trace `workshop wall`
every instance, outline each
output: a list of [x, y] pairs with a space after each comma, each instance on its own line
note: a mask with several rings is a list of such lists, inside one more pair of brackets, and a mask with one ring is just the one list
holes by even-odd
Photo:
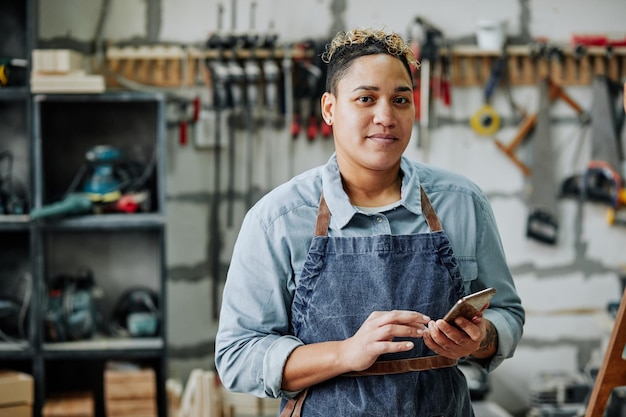
[[[528, 407], [529, 386], [540, 371], [575, 371], [585, 368], [609, 336], [611, 324], [604, 313], [609, 302], [619, 301], [622, 291], [620, 272], [626, 263], [626, 227], [607, 225], [605, 206], [568, 199], [558, 201], [560, 226], [557, 245], [546, 245], [525, 237], [530, 181], [494, 143], [493, 139], [477, 135], [469, 126], [469, 118], [484, 103], [481, 87], [452, 87], [451, 107], [437, 102], [428, 146], [418, 147], [416, 138], [409, 146], [407, 155], [465, 174], [486, 190], [494, 209], [511, 269], [528, 315], [525, 333], [516, 354], [493, 373], [491, 398], [515, 414]], [[227, 147], [221, 148], [220, 192], [215, 194], [215, 148], [180, 144], [176, 124], [169, 129], [168, 154], [168, 272], [170, 373], [184, 381], [192, 367], [212, 368], [218, 296], [231, 253], [246, 206], [246, 197], [255, 201], [263, 193], [297, 173], [325, 162], [333, 151], [332, 140], [319, 137], [311, 141], [302, 135], [293, 141], [286, 120], [277, 128], [257, 129], [253, 142], [252, 185], [245, 180], [250, 164], [247, 158], [245, 129], [236, 129], [234, 195], [231, 220], [225, 191], [228, 178]], [[626, 14], [626, 2], [619, 0], [542, 0], [419, 1], [333, 0], [303, 1], [283, 0], [257, 1], [253, 27], [260, 32], [275, 31], [281, 45], [309, 39], [326, 39], [339, 29], [373, 25], [406, 33], [416, 15], [426, 18], [443, 31], [445, 36], [456, 42], [475, 43], [476, 24], [481, 18], [505, 22], [510, 39], [525, 40], [541, 36], [555, 42], [567, 43], [573, 33], [619, 33], [623, 37], [623, 18]], [[103, 30], [103, 38], [112, 43], [168, 43], [201, 44], [218, 28], [217, 0], [113, 0]], [[93, 39], [101, 2], [79, 2], [72, 0], [40, 1], [40, 40], [47, 45], [64, 44], [88, 45]], [[559, 100], [551, 106], [551, 133], [555, 151], [554, 166], [556, 182], [583, 171], [590, 157], [590, 131], [582, 129], [574, 111]], [[222, 29], [243, 32], [251, 27], [251, 1], [224, 1]], [[499, 111], [505, 124], [496, 135], [500, 141], [508, 144], [520, 127], [503, 90], [497, 89], [491, 105]], [[537, 111], [539, 102], [537, 85], [512, 88], [513, 99], [530, 113]], [[584, 86], [566, 87], [567, 93], [587, 111], [592, 107], [592, 88]], [[215, 265], [211, 215], [219, 215], [221, 242], [218, 269]], [[527, 143], [519, 147], [516, 154], [532, 167]], [[213, 210], [216, 197], [220, 202], [218, 212]]]

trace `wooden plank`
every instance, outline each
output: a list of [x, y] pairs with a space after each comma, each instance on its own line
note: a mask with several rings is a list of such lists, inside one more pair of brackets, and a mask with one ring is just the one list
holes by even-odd
[[46, 399], [42, 412], [44, 417], [94, 417], [94, 400], [91, 392], [69, 392], [67, 393], [59, 394]]
[[106, 413], [107, 417], [134, 417], [138, 416], [155, 417], [157, 416], [156, 398], [146, 398], [144, 399], [121, 400], [119, 399], [105, 401]]

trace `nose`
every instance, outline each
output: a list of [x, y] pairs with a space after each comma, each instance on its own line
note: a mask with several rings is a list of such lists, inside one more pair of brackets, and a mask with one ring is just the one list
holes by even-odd
[[396, 118], [393, 106], [389, 103], [383, 101], [379, 101], [374, 109], [374, 116], [373, 121], [375, 124], [379, 124], [388, 127], [394, 126], [396, 123]]

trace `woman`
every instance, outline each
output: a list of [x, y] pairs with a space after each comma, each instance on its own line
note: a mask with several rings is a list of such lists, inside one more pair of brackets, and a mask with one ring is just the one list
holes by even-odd
[[[397, 34], [371, 29], [360, 29], [336, 35], [324, 54], [327, 68], [326, 92], [321, 99], [322, 117], [332, 126], [336, 152], [325, 165], [303, 173], [269, 193], [246, 216], [236, 243], [225, 287], [216, 346], [216, 366], [226, 388], [260, 396], [283, 397], [283, 415], [324, 416], [470, 416], [472, 412], [467, 385], [456, 364], [459, 358], [471, 357], [490, 371], [513, 353], [522, 332], [524, 313], [505, 259], [493, 213], [483, 192], [465, 177], [402, 157], [410, 138], [415, 114], [410, 66], [417, 64], [410, 49]], [[469, 320], [461, 317], [452, 325], [440, 319], [462, 295], [492, 286], [498, 290], [488, 309]]]

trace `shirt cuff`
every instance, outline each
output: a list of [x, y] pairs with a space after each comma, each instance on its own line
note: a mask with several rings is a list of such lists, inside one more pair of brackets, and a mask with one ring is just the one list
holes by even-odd
[[281, 397], [290, 398], [294, 397], [299, 392], [281, 391], [283, 371], [286, 361], [296, 347], [303, 346], [303, 342], [293, 336], [284, 336], [279, 338], [273, 343], [269, 347], [265, 354], [263, 362], [264, 389], [267, 395], [273, 398], [277, 398]]
[[482, 361], [487, 372], [490, 372], [497, 368], [504, 360], [512, 356], [518, 341], [518, 338], [513, 331], [513, 326], [508, 321], [505, 315], [499, 311], [494, 309], [486, 309], [483, 316], [492, 323], [498, 334], [498, 348], [496, 354], [490, 359], [486, 361]]

